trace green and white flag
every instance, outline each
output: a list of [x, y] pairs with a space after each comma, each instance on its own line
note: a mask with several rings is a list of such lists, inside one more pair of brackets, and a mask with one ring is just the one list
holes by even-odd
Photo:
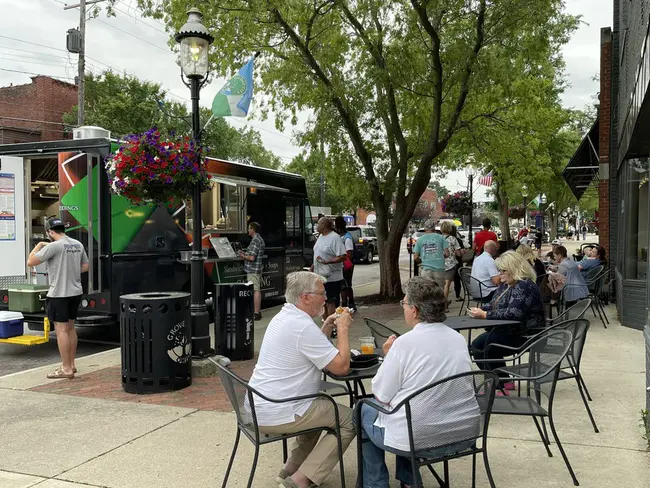
[[239, 71], [235, 76], [228, 81], [215, 97], [212, 104], [212, 113], [214, 117], [223, 117], [228, 116], [245, 117], [248, 112], [253, 93], [253, 66], [256, 55], [249, 60]]
[[541, 194], [538, 194], [529, 204], [529, 205], [533, 205], [538, 208], [540, 208], [539, 207], [541, 200]]

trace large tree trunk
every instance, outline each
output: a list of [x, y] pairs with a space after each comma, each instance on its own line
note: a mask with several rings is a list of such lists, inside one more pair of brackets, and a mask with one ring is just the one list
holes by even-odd
[[501, 239], [507, 241], [510, 235], [509, 224], [509, 202], [508, 197], [505, 191], [501, 185], [497, 185], [496, 197], [499, 215], [499, 223], [502, 235]]
[[402, 237], [410, 219], [406, 214], [397, 215], [393, 218], [389, 230], [389, 212], [385, 205], [377, 207], [377, 230], [379, 249], [380, 275], [380, 296], [387, 298], [402, 297], [403, 295], [399, 263], [399, 258], [402, 242]]

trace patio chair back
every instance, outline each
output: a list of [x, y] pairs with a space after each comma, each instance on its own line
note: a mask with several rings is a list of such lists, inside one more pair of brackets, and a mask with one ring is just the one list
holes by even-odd
[[529, 360], [527, 366], [527, 371], [520, 371], [527, 379], [535, 384], [545, 382], [553, 381], [553, 391], [555, 387], [555, 381], [559, 372], [561, 362], [564, 360], [572, 344], [572, 333], [567, 330], [558, 330], [552, 329], [538, 334], [537, 338], [531, 341], [529, 344], [521, 353], [529, 353]]
[[382, 346], [391, 335], [400, 336], [400, 334], [386, 326], [376, 320], [369, 318], [364, 318], [365, 323], [368, 327], [373, 338], [378, 352], [381, 351]]
[[549, 331], [563, 330], [571, 332], [572, 338], [572, 342], [567, 355], [563, 361], [561, 368], [574, 368], [579, 369], [582, 355], [584, 350], [584, 346], [586, 341], [586, 336], [590, 326], [590, 322], [586, 319], [580, 318], [557, 323], [552, 326]]
[[597, 281], [600, 274], [602, 274], [604, 267], [602, 264], [593, 268], [588, 269], [584, 276], [585, 282], [590, 293], [594, 294]]
[[579, 319], [583, 318], [586, 312], [589, 308], [591, 306], [592, 300], [591, 298], [586, 298], [580, 300], [575, 304], [553, 319], [552, 320], [552, 324], [556, 324], [570, 320]]
[[609, 274], [609, 270], [603, 266], [601, 266], [601, 272], [596, 275], [593, 279], [593, 285], [589, 287], [590, 292], [594, 295], [595, 299], [599, 299], [599, 298], [602, 293], [605, 281]]
[[[484, 295], [484, 289], [486, 286], [479, 280], [471, 276], [472, 267], [464, 267], [458, 269], [459, 276], [460, 276], [463, 287], [467, 296], [472, 298], [473, 301], [483, 301]], [[474, 281], [479, 291], [478, 297], [471, 293], [471, 285]]]
[[259, 434], [253, 398], [253, 394], [254, 390], [248, 385], [248, 382], [238, 376], [229, 369], [219, 364], [217, 366], [217, 372], [227, 396], [236, 415], [238, 424], [249, 436], [250, 440], [258, 438]]
[[465, 443], [471, 443], [477, 439], [486, 437], [488, 425], [498, 379], [493, 373], [484, 371], [472, 371], [447, 378], [420, 389], [395, 407], [394, 412], [401, 406], [405, 408], [412, 453], [422, 453], [421, 457], [428, 457], [424, 452]]

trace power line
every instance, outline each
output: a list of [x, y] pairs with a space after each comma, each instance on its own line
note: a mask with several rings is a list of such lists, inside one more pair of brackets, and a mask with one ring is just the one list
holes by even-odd
[[74, 78], [60, 76], [58, 75], [52, 75], [40, 73], [30, 72], [29, 71], [17, 70], [2, 68], [0, 68], [0, 72], [1, 71], [24, 74], [38, 76], [47, 76], [52, 78], [56, 78], [72, 80], [74, 81]]
[[55, 58], [66, 59], [70, 59], [66, 56], [60, 56], [52, 54], [41, 53], [36, 51], [32, 51], [8, 46], [0, 45], [0, 49], [8, 49], [8, 50], [21, 52], [43, 56]]
[[110, 27], [130, 36], [154, 47], [160, 50], [169, 54], [172, 54], [171, 50], [163, 48], [146, 40], [139, 37], [125, 30], [111, 24], [101, 19], [94, 19]]
[[[36, 64], [41, 65], [54, 67], [65, 68], [65, 63], [61, 64], [54, 64], [46, 62], [37, 61], [32, 58], [22, 59], [16, 59], [12, 57], [7, 57], [11, 54], [0, 53], [0, 59], [3, 59], [20, 63]], [[17, 54], [13, 56], [18, 56]]]
[[68, 126], [75, 126], [72, 124], [67, 124], [63, 122], [58, 122], [46, 121], [42, 120], [30, 119], [11, 117], [0, 115], [0, 119], [5, 119], [17, 121], [30, 122], [45, 124], [55, 125]]
[[2, 38], [15, 41], [40, 47], [62, 52], [67, 53], [67, 51], [63, 49], [56, 48], [42, 44], [35, 43], [30, 41], [27, 41], [20, 39], [8, 36], [2, 35], [0, 35], [0, 38]]

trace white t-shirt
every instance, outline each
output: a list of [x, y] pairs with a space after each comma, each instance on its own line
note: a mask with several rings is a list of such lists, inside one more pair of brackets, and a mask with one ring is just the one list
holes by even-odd
[[[283, 308], [270, 322], [266, 330], [257, 362], [250, 380], [249, 385], [269, 398], [280, 399], [317, 393], [320, 389], [321, 379], [321, 371], [335, 358], [339, 351], [334, 347], [309, 315], [291, 304], [285, 304]], [[254, 395], [257, 418], [260, 426], [273, 426], [294, 422], [296, 415], [302, 416], [310, 406], [313, 400], [285, 403], [270, 403]]]
[[498, 288], [499, 287], [492, 282], [492, 277], [499, 275], [494, 259], [487, 251], [476, 257], [472, 265], [471, 277], [475, 278], [482, 283], [479, 291], [479, 284], [475, 281], [471, 279], [470, 292], [474, 298], [485, 297]]
[[321, 234], [314, 245], [314, 272], [326, 278], [328, 282], [335, 282], [343, 280], [343, 264], [342, 262], [325, 265], [317, 262], [316, 258], [319, 256], [325, 261], [330, 261], [335, 258], [346, 255], [346, 251], [341, 238], [336, 232], [333, 231], [326, 235]]
[[[441, 323], [419, 323], [412, 330], [396, 339], [372, 382], [373, 395], [381, 402], [388, 405], [391, 409], [420, 388], [445, 378], [472, 370], [471, 361], [464, 337], [452, 329]], [[477, 429], [480, 412], [474, 394], [472, 382], [468, 381], [466, 393], [455, 390], [453, 395], [446, 392], [444, 387], [436, 387], [427, 394], [427, 403], [435, 414], [427, 415], [412, 410], [413, 422], [421, 432], [415, 436], [420, 438], [425, 431], [427, 439], [432, 439], [427, 448], [446, 444], [445, 439], [467, 429]], [[375, 426], [385, 428], [384, 444], [403, 451], [410, 451], [405, 407], [389, 416], [379, 413]]]

